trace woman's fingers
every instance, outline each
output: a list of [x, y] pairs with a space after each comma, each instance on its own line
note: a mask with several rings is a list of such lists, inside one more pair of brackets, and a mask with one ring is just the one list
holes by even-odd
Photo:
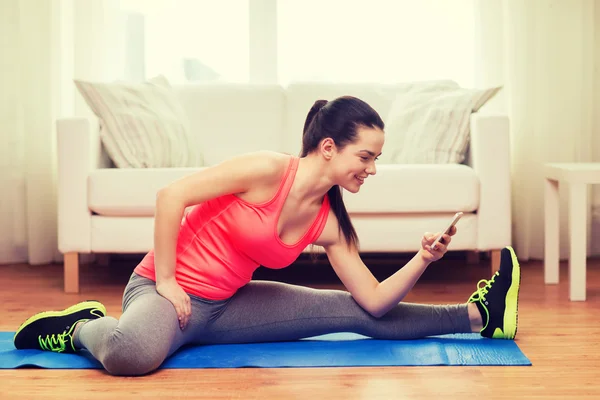
[[421, 242], [422, 248], [426, 250], [433, 256], [436, 258], [441, 258], [445, 253], [452, 239], [451, 237], [456, 231], [456, 227], [452, 227], [448, 234], [443, 234], [440, 240], [436, 243], [435, 247], [431, 247], [433, 243], [441, 233], [441, 232], [434, 234], [427, 232], [423, 235]]
[[432, 241], [431, 236], [427, 231], [423, 236], [421, 244], [424, 249], [427, 245], [427, 247], [432, 244], [433, 240]]
[[183, 329], [184, 313], [183, 309], [183, 305], [179, 302], [177, 302], [177, 303], [175, 306], [176, 311], [178, 320], [179, 322], [180, 328]]
[[443, 234], [441, 239], [435, 246], [433, 249], [436, 251], [445, 251], [450, 243], [451, 241], [451, 236], [447, 234]]
[[178, 317], [181, 330], [182, 329], [186, 328], [188, 316], [186, 303], [185, 299], [186, 298], [182, 296], [182, 297], [178, 299], [179, 306], [178, 307]]
[[191, 312], [190, 311], [189, 296], [184, 295], [176, 299], [176, 306], [175, 306], [179, 323], [181, 329], [184, 329], [187, 325], [189, 321]]
[[185, 301], [185, 306], [186, 316], [184, 328], [187, 326], [191, 317], [191, 301], [188, 295], [186, 295], [185, 298], [184, 303]]

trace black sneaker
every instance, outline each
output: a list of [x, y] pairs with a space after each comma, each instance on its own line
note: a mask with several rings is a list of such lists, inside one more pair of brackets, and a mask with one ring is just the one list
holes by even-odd
[[44, 350], [62, 353], [72, 353], [76, 351], [73, 342], [72, 334], [75, 326], [78, 322], [104, 317], [106, 314], [105, 306], [99, 302], [95, 301], [84, 301], [68, 308], [62, 311], [48, 311], [39, 313], [31, 317], [22, 324], [16, 332], [14, 338], [14, 344], [17, 349], [31, 349]]
[[[468, 302], [476, 304], [481, 314], [484, 326], [480, 333], [485, 337], [497, 339], [514, 339], [517, 333], [518, 311], [518, 298], [520, 283], [520, 267], [516, 256], [512, 247], [505, 247], [501, 252], [501, 261], [499, 270], [494, 274], [490, 280], [483, 280], [479, 281], [477, 291], [469, 298]], [[484, 282], [484, 286], [480, 285]]]

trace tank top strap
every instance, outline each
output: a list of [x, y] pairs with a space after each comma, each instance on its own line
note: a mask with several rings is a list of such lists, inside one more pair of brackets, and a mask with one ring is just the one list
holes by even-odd
[[299, 162], [299, 158], [292, 155], [291, 154], [291, 158], [280, 189], [275, 200], [276, 205], [277, 203], [277, 208], [281, 207], [283, 202], [285, 201], [290, 191], [294, 181], [296, 174]]
[[331, 207], [328, 194], [325, 194], [322, 204], [321, 208], [317, 217], [310, 230], [306, 236], [306, 243], [303, 244], [305, 247], [314, 242], [318, 239], [323, 231], [327, 221]]

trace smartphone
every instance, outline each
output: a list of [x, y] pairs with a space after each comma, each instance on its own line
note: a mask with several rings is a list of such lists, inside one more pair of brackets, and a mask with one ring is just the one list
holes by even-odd
[[463, 214], [463, 212], [457, 212], [452, 219], [450, 223], [447, 227], [433, 243], [430, 247], [435, 250], [435, 245], [436, 247], [437, 243], [441, 241], [443, 234], [448, 234], [453, 226], [455, 226], [458, 221], [459, 221]]

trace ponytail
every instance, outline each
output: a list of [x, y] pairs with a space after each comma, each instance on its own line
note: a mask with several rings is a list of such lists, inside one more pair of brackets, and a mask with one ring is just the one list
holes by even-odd
[[[384, 124], [378, 113], [364, 101], [352, 96], [342, 96], [332, 101], [320, 100], [315, 101], [308, 113], [304, 125], [302, 143], [301, 157], [305, 157], [311, 152], [317, 149], [322, 139], [331, 137], [339, 150], [356, 140], [357, 132], [357, 127], [362, 126], [384, 129]], [[349, 247], [353, 245], [358, 248], [359, 243], [357, 235], [342, 199], [342, 188], [335, 184], [328, 192], [330, 206], [338, 221], [339, 233], [343, 235]]]
[[334, 185], [328, 192], [328, 196], [331, 208], [336, 216], [338, 223], [338, 233], [344, 235], [345, 240], [349, 247], [352, 245], [358, 249], [359, 245], [359, 240], [343, 201], [341, 188], [337, 185]]

